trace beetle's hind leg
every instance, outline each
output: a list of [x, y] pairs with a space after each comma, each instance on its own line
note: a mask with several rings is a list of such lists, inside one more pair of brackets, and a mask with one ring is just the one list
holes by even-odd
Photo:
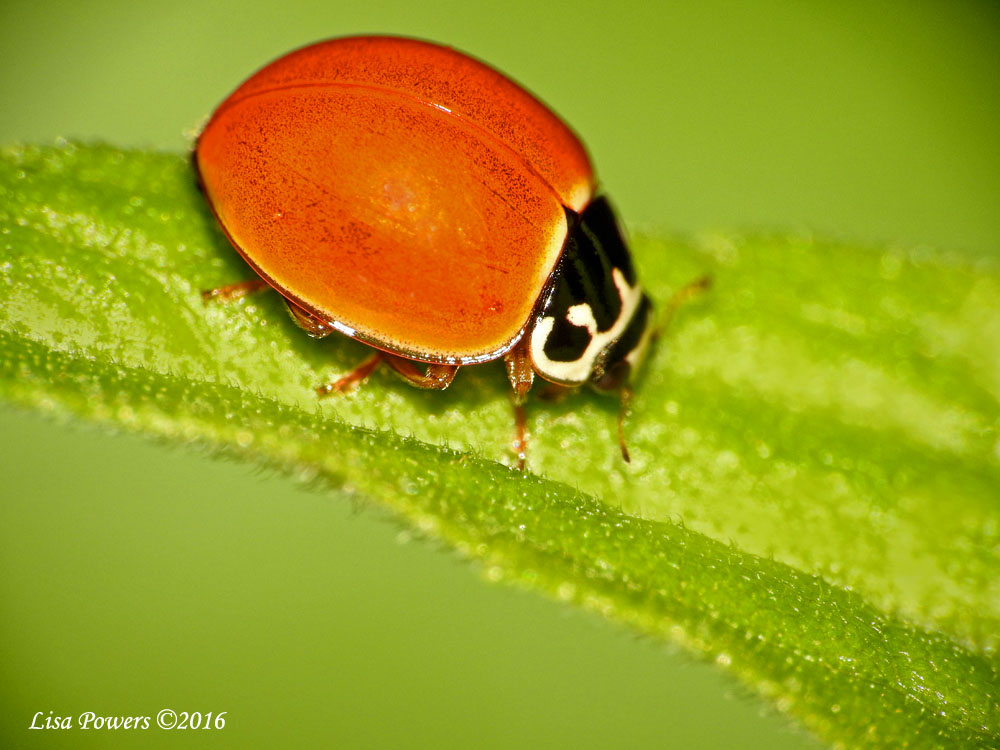
[[202, 298], [205, 303], [216, 301], [224, 303], [233, 301], [254, 293], [270, 288], [269, 284], [261, 278], [258, 278], [201, 291]]

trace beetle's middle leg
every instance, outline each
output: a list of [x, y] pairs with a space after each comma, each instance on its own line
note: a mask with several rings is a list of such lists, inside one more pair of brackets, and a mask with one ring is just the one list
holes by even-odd
[[317, 387], [316, 391], [319, 396], [324, 396], [334, 394], [340, 394], [364, 381], [377, 367], [383, 359], [382, 351], [375, 350], [373, 354], [352, 371], [336, 381]]
[[460, 367], [456, 365], [438, 364], [428, 364], [427, 372], [423, 373], [413, 361], [385, 352], [377, 350], [354, 370], [335, 382], [318, 387], [316, 392], [321, 396], [343, 392], [365, 380], [381, 363], [385, 363], [411, 385], [424, 389], [442, 390], [448, 387]]

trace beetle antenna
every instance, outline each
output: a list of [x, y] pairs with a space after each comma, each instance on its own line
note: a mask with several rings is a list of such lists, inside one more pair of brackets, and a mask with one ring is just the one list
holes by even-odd
[[622, 457], [626, 463], [630, 463], [630, 455], [627, 446], [625, 436], [624, 424], [629, 408], [633, 394], [631, 387], [625, 384], [620, 390], [620, 407], [618, 419], [618, 436]]
[[670, 324], [678, 308], [693, 298], [711, 288], [713, 279], [709, 276], [705, 275], [687, 284], [674, 292], [666, 304], [663, 313], [654, 333], [654, 337], [658, 337]]
[[[660, 320], [653, 331], [653, 339], [658, 338], [671, 322], [678, 308], [693, 298], [709, 289], [712, 284], [711, 276], [705, 275], [687, 284], [676, 291], [667, 302]], [[620, 390], [620, 407], [618, 419], [618, 436], [621, 453], [625, 462], [630, 464], [630, 456], [627, 446], [624, 426], [634, 392], [629, 385], [623, 385]]]

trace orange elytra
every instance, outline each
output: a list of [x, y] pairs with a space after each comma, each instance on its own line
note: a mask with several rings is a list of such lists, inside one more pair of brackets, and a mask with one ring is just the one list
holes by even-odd
[[216, 289], [206, 294], [227, 299], [269, 284], [284, 296], [295, 320], [314, 337], [339, 331], [377, 349], [355, 372], [319, 391], [342, 391], [384, 362], [416, 387], [446, 388], [460, 366], [504, 358], [518, 409], [518, 449], [523, 463], [524, 419], [520, 406], [536, 374], [556, 384], [626, 392], [654, 331], [652, 306], [637, 281], [627, 249], [608, 201], [595, 195], [595, 176], [584, 146], [570, 128], [535, 97], [490, 66], [445, 46], [406, 38], [355, 37], [325, 41], [291, 52], [252, 75], [219, 106], [198, 138], [194, 159], [207, 199], [230, 241], [263, 280]]

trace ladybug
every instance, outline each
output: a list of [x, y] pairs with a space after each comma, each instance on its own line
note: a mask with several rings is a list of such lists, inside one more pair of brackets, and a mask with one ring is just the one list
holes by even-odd
[[261, 278], [205, 292], [205, 297], [227, 300], [270, 286], [282, 294], [295, 321], [315, 338], [339, 331], [376, 349], [354, 372], [317, 390], [322, 394], [345, 391], [384, 363], [415, 387], [446, 389], [460, 367], [503, 358], [514, 394], [518, 431], [514, 444], [523, 468], [525, 419], [522, 405], [536, 375], [555, 385], [621, 392], [624, 415], [629, 383], [655, 334], [653, 307], [639, 282], [609, 200], [595, 194], [595, 176], [585, 149], [571, 129], [534, 96], [488, 65], [445, 46], [407, 38], [357, 37], [323, 41], [287, 54], [252, 75], [218, 107], [198, 137], [194, 157], [203, 191], [227, 238]]

